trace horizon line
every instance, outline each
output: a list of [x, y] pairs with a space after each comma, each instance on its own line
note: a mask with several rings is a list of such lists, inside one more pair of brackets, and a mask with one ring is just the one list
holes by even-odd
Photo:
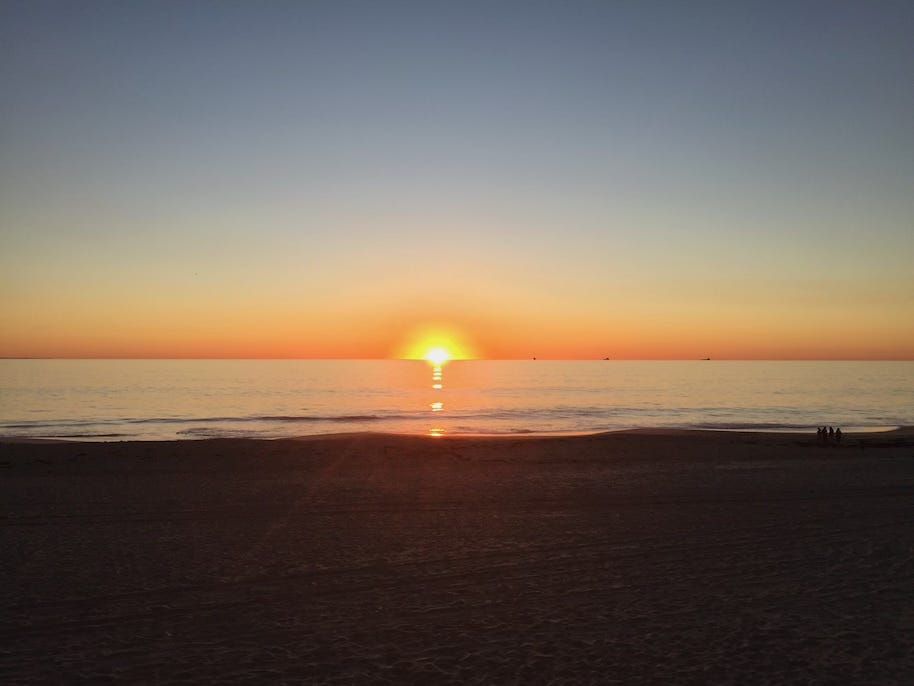
[[[914, 357], [888, 357], [884, 358], [862, 357], [820, 357], [798, 358], [763, 357], [741, 358], [703, 358], [685, 357], [651, 358], [568, 357], [477, 357], [475, 358], [452, 358], [445, 362], [478, 361], [561, 361], [565, 362], [592, 361], [623, 361], [627, 362], [644, 361], [674, 361], [679, 362], [702, 361], [736, 362], [913, 362]], [[373, 357], [325, 357], [257, 356], [253, 357], [217, 356], [158, 356], [154, 357], [136, 356], [0, 356], [0, 360], [135, 360], [140, 361], [167, 360], [182, 361], [257, 360], [342, 361], [406, 361], [429, 362], [421, 358]]]

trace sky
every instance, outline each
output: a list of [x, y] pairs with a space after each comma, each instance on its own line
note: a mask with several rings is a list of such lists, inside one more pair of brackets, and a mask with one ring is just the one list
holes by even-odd
[[914, 359], [914, 5], [910, 2], [652, 2], [648, 0], [533, 2], [345, 2], [54, 2], [5, 0], [0, 12], [0, 357], [392, 357], [441, 342], [459, 356], [514, 358]]

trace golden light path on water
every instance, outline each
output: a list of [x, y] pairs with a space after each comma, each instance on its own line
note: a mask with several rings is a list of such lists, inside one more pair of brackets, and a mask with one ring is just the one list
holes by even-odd
[[[436, 399], [429, 404], [432, 413], [438, 413], [444, 411], [444, 404], [442, 400], [437, 399], [443, 388], [443, 367], [448, 358], [444, 352], [434, 351], [430, 351], [431, 357], [427, 356], [432, 367], [432, 389], [435, 394]], [[428, 435], [434, 437], [439, 437], [443, 436], [445, 432], [444, 428], [439, 425], [434, 425], [428, 430]]]

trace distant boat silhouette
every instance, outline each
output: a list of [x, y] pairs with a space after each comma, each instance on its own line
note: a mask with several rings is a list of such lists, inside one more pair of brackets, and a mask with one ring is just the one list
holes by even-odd
[[609, 360], [612, 358], [608, 357], [604, 357], [603, 360]]
[[709, 357], [705, 357], [707, 358], [703, 358], [703, 361], [709, 361], [712, 359]]

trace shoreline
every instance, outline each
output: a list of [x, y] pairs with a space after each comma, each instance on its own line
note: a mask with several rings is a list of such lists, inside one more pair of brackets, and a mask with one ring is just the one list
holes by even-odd
[[[259, 442], [337, 440], [370, 437], [401, 437], [445, 441], [571, 439], [606, 436], [629, 435], [679, 437], [726, 435], [768, 436], [802, 438], [816, 438], [810, 430], [772, 429], [641, 427], [590, 432], [569, 431], [565, 432], [472, 433], [433, 434], [374, 431], [359, 431], [311, 434], [281, 437], [256, 437], [218, 436], [198, 438], [154, 439], [130, 439], [86, 440], [86, 437], [60, 437], [0, 436], [0, 444], [53, 444], [118, 445], [135, 443], [148, 444], [200, 443], [210, 441], [242, 441]], [[907, 437], [914, 436], [914, 426], [902, 426], [842, 429], [844, 441], [883, 436]]]
[[[0, 435], [0, 444], [57, 443], [97, 444], [152, 443], [196, 443], [208, 441], [304, 441], [362, 436], [398, 436], [450, 441], [485, 439], [521, 440], [526, 439], [578, 438], [632, 434], [659, 436], [691, 436], [725, 434], [740, 434], [764, 436], [782, 436], [809, 437], [813, 429], [772, 429], [661, 427], [638, 427], [622, 429], [610, 429], [603, 431], [529, 431], [510, 433], [410, 433], [394, 431], [352, 431], [273, 437], [249, 436], [209, 436], [201, 438], [159, 438], [147, 439], [104, 437], [104, 440], [90, 440], [94, 437], [66, 436], [59, 437]], [[845, 439], [889, 435], [914, 435], [914, 426], [854, 427], [842, 431]]]

